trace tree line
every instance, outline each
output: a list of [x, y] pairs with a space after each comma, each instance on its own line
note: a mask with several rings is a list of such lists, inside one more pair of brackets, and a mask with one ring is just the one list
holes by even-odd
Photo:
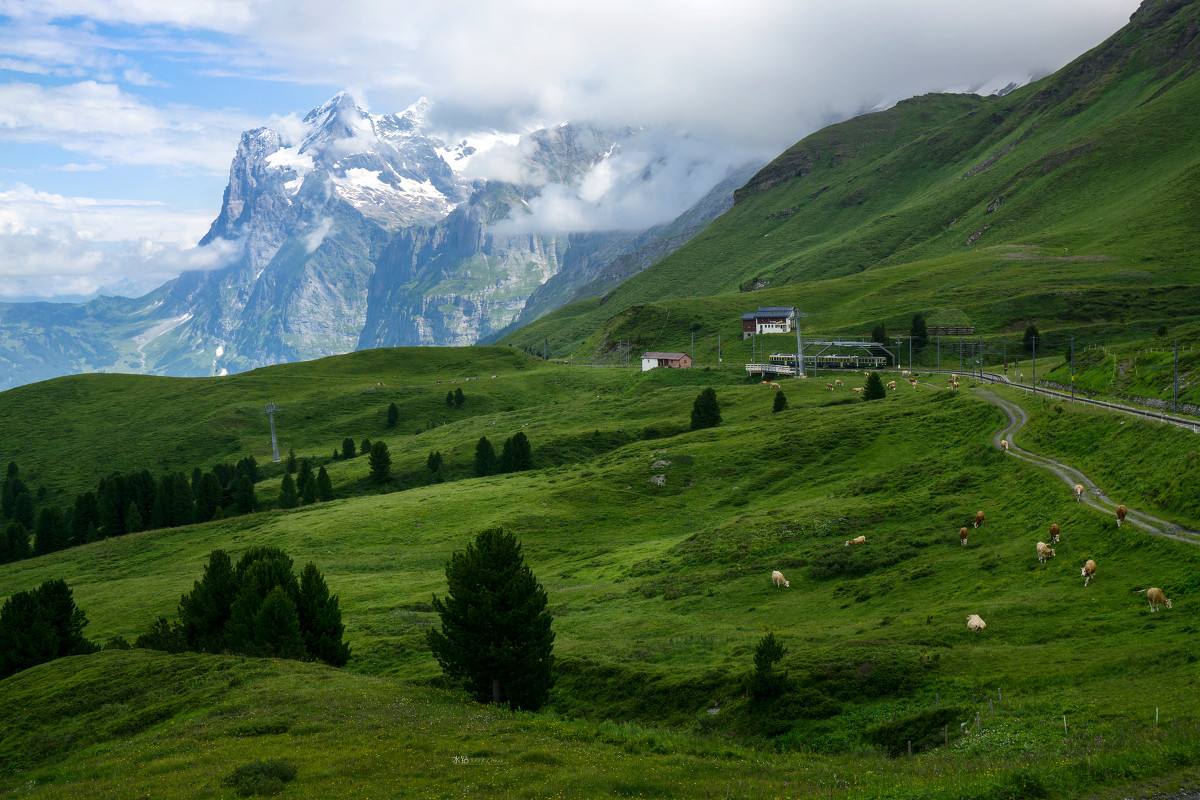
[[165, 473], [156, 479], [146, 470], [124, 473], [115, 472], [100, 479], [95, 490], [78, 494], [67, 510], [47, 505], [36, 511], [32, 493], [21, 478], [18, 465], [10, 462], [0, 493], [0, 515], [7, 524], [0, 539], [0, 564], [103, 539], [146, 530], [175, 527], [254, 512], [258, 506], [254, 485], [260, 478], [256, 460], [250, 455], [233, 464], [219, 464], [206, 471], [194, 468], [190, 480], [183, 472]]

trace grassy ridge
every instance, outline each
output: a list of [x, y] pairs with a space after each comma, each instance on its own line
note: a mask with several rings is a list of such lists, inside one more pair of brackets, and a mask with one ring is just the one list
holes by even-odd
[[556, 355], [593, 359], [632, 349], [687, 349], [693, 330], [704, 341], [703, 358], [712, 360], [718, 330], [730, 344], [738, 335], [738, 314], [759, 304], [798, 305], [812, 316], [805, 322], [816, 334], [866, 334], [877, 319], [904, 330], [913, 312], [924, 311], [933, 322], [971, 323], [985, 336], [1017, 335], [1030, 320], [1065, 344], [1068, 334], [1096, 343], [1138, 340], [1165, 324], [1175, 336], [1196, 328], [1198, 275], [1190, 256], [1197, 244], [1194, 220], [1200, 191], [1200, 123], [1192, 111], [1200, 100], [1196, 39], [1189, 34], [1200, 19], [1200, 4], [1151, 2], [1125, 30], [1056, 74], [1002, 98], [929, 95], [819, 131], [784, 153], [741, 190], [736, 205], [682, 249], [602, 298], [564, 308], [509, 336], [508, 342], [537, 347], [547, 338]]

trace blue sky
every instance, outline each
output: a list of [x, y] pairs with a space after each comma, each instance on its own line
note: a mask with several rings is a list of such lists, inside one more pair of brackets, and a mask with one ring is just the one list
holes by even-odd
[[736, 154], [766, 159], [823, 124], [928, 91], [974, 91], [1029, 80], [1054, 70], [1116, 30], [1137, 6], [1136, 0], [909, 0], [903, 4], [885, 0], [613, 0], [563, 3], [559, 0], [405, 0], [0, 0], [0, 298], [74, 298], [102, 291], [143, 291], [178, 273], [218, 208], [240, 131], [302, 115], [345, 87], [381, 111], [399, 110], [421, 94], [434, 99], [435, 121], [450, 133], [482, 129], [519, 130], [533, 123], [572, 119], [684, 132], [713, 148], [713, 159]]

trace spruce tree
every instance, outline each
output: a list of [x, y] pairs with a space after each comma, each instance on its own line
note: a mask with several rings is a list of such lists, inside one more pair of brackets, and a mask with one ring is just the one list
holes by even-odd
[[194, 519], [194, 513], [193, 496], [189, 482], [182, 473], [177, 473], [173, 479], [173, 484], [170, 495], [171, 503], [171, 525], [178, 526], [191, 524]]
[[444, 599], [434, 596], [432, 605], [441, 618], [441, 628], [428, 631], [429, 646], [445, 673], [451, 679], [460, 682], [481, 702], [506, 703], [515, 708], [537, 709], [545, 702], [552, 681], [553, 645], [552, 617], [547, 609], [547, 594], [524, 561], [521, 546], [512, 535], [498, 529], [481, 532], [465, 551], [455, 553], [446, 567], [448, 593]]
[[254, 623], [253, 644], [249, 651], [257, 655], [278, 658], [299, 659], [306, 653], [295, 603], [281, 586], [275, 586], [263, 600], [255, 616]]
[[142, 512], [138, 510], [138, 505], [130, 499], [129, 505], [125, 510], [125, 533], [136, 533], [142, 529]]
[[265, 598], [279, 586], [294, 604], [298, 594], [298, 586], [293, 572], [292, 561], [279, 547], [252, 547], [240, 559], [235, 570], [237, 590], [230, 607], [230, 618], [226, 630], [226, 646], [233, 651], [252, 654], [258, 651], [259, 633], [258, 616]]
[[296, 508], [300, 504], [294, 479], [290, 473], [285, 473], [284, 477], [282, 481], [279, 499], [280, 508], [285, 509], [289, 509]]
[[347, 459], [351, 459], [355, 457], [356, 453], [356, 446], [354, 440], [348, 437], [343, 439], [342, 446], [342, 458]]
[[60, 510], [53, 508], [45, 508], [38, 514], [36, 526], [34, 530], [34, 552], [39, 555], [56, 551], [65, 548], [68, 544], [68, 536], [65, 527], [65, 518]]
[[316, 478], [309, 460], [305, 458], [301, 463], [297, 480], [297, 488], [301, 501], [305, 504], [311, 504], [316, 502], [317, 496]]
[[871, 341], [881, 344], [886, 344], [886, 330], [884, 325], [881, 321], [873, 327], [871, 333]]
[[387, 427], [390, 429], [395, 428], [398, 423], [399, 417], [399, 413], [398, 408], [395, 402], [391, 402], [388, 407], [387, 412]]
[[12, 520], [22, 525], [27, 529], [33, 529], [35, 522], [35, 512], [32, 495], [27, 491], [23, 491], [16, 496], [12, 516]]
[[214, 518], [221, 506], [222, 490], [219, 479], [213, 472], [203, 474], [199, 487], [199, 491], [196, 496], [196, 508], [195, 515], [196, 521], [207, 521]]
[[499, 471], [505, 473], [527, 470], [532, 468], [532, 455], [530, 442], [523, 432], [519, 432], [513, 436], [507, 439], [503, 445], [499, 463]]
[[446, 407], [453, 407], [454, 403], [454, 395], [453, 391], [448, 391], [446, 395], [445, 401]]
[[786, 397], [782, 390], [777, 390], [774, 397], [773, 406], [773, 413], [778, 413], [787, 409], [788, 407], [788, 402]]
[[327, 585], [322, 575], [314, 564], [308, 563], [301, 574], [297, 609], [306, 652], [311, 657], [335, 666], [342, 666], [349, 660], [350, 648], [343, 640], [344, 630], [337, 596], [330, 596]]
[[385, 483], [391, 479], [391, 458], [387, 446], [384, 442], [380, 441], [374, 444], [370, 450], [369, 462], [371, 479], [377, 483]]
[[714, 389], [708, 386], [697, 397], [694, 403], [691, 415], [691, 429], [695, 430], [719, 426], [721, 418], [718, 400]]
[[16, 522], [10, 522], [5, 529], [0, 545], [0, 563], [6, 563], [21, 560], [29, 557], [32, 553], [29, 541], [29, 535], [25, 528]]
[[457, 408], [461, 408], [464, 404], [465, 400], [465, 396], [461, 388], [455, 388], [453, 399], [454, 406]]
[[427, 468], [431, 474], [437, 475], [442, 468], [444, 461], [442, 454], [438, 451], [431, 451], [427, 458]]
[[86, 616], [75, 604], [71, 590], [63, 580], [48, 580], [34, 590], [15, 593], [8, 598], [0, 610], [0, 679], [19, 671], [60, 657], [94, 652], [96, 647], [83, 636], [82, 630], [88, 623]]
[[918, 350], [924, 348], [928, 343], [928, 330], [925, 315], [921, 313], [917, 313], [913, 315], [910, 331], [910, 335], [912, 339], [912, 346]]
[[369, 456], [372, 450], [372, 443], [369, 438], [365, 438], [360, 442], [359, 451], [360, 454]]
[[217, 653], [224, 651], [226, 646], [225, 629], [231, 615], [231, 608], [238, 586], [231, 561], [227, 553], [222, 550], [215, 550], [210, 555], [201, 579], [194, 583], [192, 591], [182, 597], [179, 604], [179, 622], [187, 647], [194, 650]]
[[875, 400], [884, 398], [887, 394], [882, 380], [877, 372], [871, 372], [867, 377], [864, 388], [863, 395], [864, 400]]
[[297, 469], [297, 458], [293, 449], [290, 449], [285, 463], [285, 469], [288, 474], [294, 474]]
[[248, 475], [242, 474], [235, 480], [233, 488], [233, 503], [235, 511], [240, 514], [252, 513], [257, 505], [254, 484]]
[[787, 678], [786, 673], [777, 671], [776, 666], [786, 653], [786, 649], [770, 631], [756, 645], [754, 657], [754, 670], [750, 679], [750, 694], [756, 700], [766, 700], [777, 697], [781, 694], [786, 686]]
[[318, 500], [322, 502], [332, 500], [334, 496], [332, 484], [328, 474], [324, 466], [321, 466], [318, 472], [316, 480], [316, 495]]
[[476, 476], [485, 476], [495, 473], [497, 469], [497, 458], [494, 447], [486, 437], [481, 437], [478, 441], [475, 449], [474, 466]]

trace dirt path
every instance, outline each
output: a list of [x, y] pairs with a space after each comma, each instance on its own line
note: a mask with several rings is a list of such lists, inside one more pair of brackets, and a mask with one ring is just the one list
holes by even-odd
[[[1117, 503], [1110, 499], [1099, 486], [1080, 470], [1058, 461], [1023, 449], [1015, 441], [1015, 436], [1028, 421], [1028, 415], [1022, 407], [985, 389], [977, 389], [976, 394], [1003, 410], [1008, 419], [1008, 425], [992, 437], [993, 446], [999, 448], [1001, 439], [1007, 439], [1009, 443], [1008, 455], [1022, 460], [1047, 470], [1056, 475], [1069, 487], [1080, 484], [1086, 487], [1081, 502], [1108, 515], [1115, 521], [1115, 508]], [[1142, 511], [1129, 507], [1125, 522], [1151, 534], [1186, 542], [1195, 545], [1200, 545], [1200, 532], [1190, 530]]]

